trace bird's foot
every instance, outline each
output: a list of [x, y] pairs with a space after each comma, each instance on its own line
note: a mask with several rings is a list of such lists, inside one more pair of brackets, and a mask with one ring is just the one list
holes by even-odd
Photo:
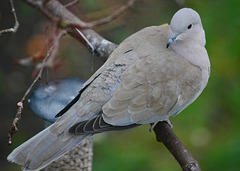
[[[154, 129], [154, 128], [158, 122], [153, 122], [155, 123], [150, 123], [149, 133], [150, 132]], [[170, 120], [168, 119], [164, 119], [166, 120], [162, 120], [164, 121], [168, 123], [168, 124], [171, 128], [172, 130], [173, 128], [173, 126]]]
[[155, 123], [150, 123], [149, 133], [150, 132], [154, 129], [154, 128], [158, 122], [153, 122]]
[[173, 126], [170, 120], [168, 119], [164, 120], [163, 121], [167, 122], [171, 129], [173, 129]]

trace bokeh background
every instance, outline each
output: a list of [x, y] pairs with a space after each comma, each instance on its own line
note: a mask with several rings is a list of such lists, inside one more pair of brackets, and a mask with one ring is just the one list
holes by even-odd
[[[203, 171], [233, 171], [240, 170], [240, 62], [240, 0], [197, 0], [193, 1], [185, 0], [184, 6], [192, 8], [199, 12], [206, 34], [207, 43], [206, 47], [208, 51], [211, 63], [211, 76], [207, 87], [199, 98], [179, 115], [170, 119], [174, 127], [174, 131], [198, 161]], [[14, 1], [20, 24], [19, 30], [13, 35], [9, 34], [0, 36], [0, 163], [0, 170], [13, 171], [21, 170], [19, 166], [7, 162], [6, 157], [13, 149], [44, 128], [44, 121], [33, 114], [26, 101], [22, 119], [19, 126], [20, 131], [15, 135], [11, 146], [7, 145], [7, 134], [16, 111], [16, 104], [21, 98], [32, 81], [32, 73], [35, 66], [18, 66], [14, 64], [17, 60], [31, 56], [38, 45], [46, 31], [47, 21], [38, 11], [20, 1]], [[149, 125], [145, 125], [128, 131], [113, 133], [106, 133], [95, 137], [93, 171], [106, 171], [110, 170], [121, 171], [131, 171], [135, 170], [142, 171], [150, 170], [157, 171], [170, 171], [181, 170], [177, 162], [161, 143], [156, 142], [155, 134], [148, 131]], [[123, 15], [110, 23], [94, 29], [100, 34], [107, 39], [118, 44], [128, 36], [146, 26], [169, 23], [172, 16], [180, 7], [179, 2], [172, 0], [140, 0]], [[69, 36], [65, 36], [61, 41], [60, 51], [58, 55], [61, 62], [57, 68], [44, 71], [42, 82], [65, 77], [75, 77], [87, 79], [92, 73], [92, 68], [95, 70], [105, 61], [91, 55], [81, 44]], [[97, 0], [80, 1], [80, 4], [70, 9], [84, 21], [92, 21], [110, 14], [127, 1]], [[0, 29], [11, 27], [14, 23], [10, 10], [10, 6], [7, 1], [0, 1]]]

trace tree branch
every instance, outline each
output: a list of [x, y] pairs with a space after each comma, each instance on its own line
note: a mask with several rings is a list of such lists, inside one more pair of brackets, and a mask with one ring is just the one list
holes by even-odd
[[92, 23], [87, 23], [87, 27], [91, 28], [101, 25], [108, 23], [118, 17], [125, 12], [128, 8], [133, 6], [136, 0], [129, 0], [128, 3], [120, 8], [115, 12], [111, 15], [107, 17], [100, 20], [91, 22]]
[[9, 2], [11, 6], [11, 11], [13, 15], [15, 23], [14, 27], [8, 29], [0, 30], [0, 35], [8, 33], [15, 33], [17, 30], [19, 26], [19, 24], [16, 13], [13, 2], [13, 0], [9, 0]]
[[65, 8], [69, 8], [79, 3], [80, 0], [73, 0], [73, 1], [63, 6], [65, 6]]
[[[52, 21], [59, 22], [59, 27], [67, 30], [70, 35], [79, 41], [84, 45], [89, 48], [91, 52], [101, 57], [108, 57], [111, 53], [117, 46], [117, 45], [105, 39], [97, 33], [90, 28], [94, 27], [96, 25], [104, 24], [114, 19], [127, 10], [128, 7], [132, 6], [132, 5], [135, 0], [130, 0], [127, 5], [124, 6], [118, 10], [117, 11], [117, 12], [110, 16], [96, 22], [92, 23], [86, 23], [84, 22], [68, 10], [66, 7], [56, 0], [44, 0], [46, 1], [40, 0], [22, 0], [25, 2], [38, 10], [50, 20]], [[88, 41], [85, 40], [87, 39]]]
[[156, 126], [154, 127], [154, 131], [156, 135], [157, 141], [162, 142], [165, 146], [172, 154], [178, 162], [183, 170], [184, 171], [201, 171], [200, 167], [198, 163], [193, 157], [191, 154], [179, 139], [174, 133], [172, 130], [172, 129], [168, 123], [164, 121], [160, 121], [162, 122], [158, 122]]

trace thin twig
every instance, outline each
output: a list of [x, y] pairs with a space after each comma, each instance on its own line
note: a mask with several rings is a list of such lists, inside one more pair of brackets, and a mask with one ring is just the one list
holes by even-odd
[[67, 27], [76, 28], [80, 30], [89, 28], [93, 28], [98, 26], [106, 24], [110, 22], [118, 17], [122, 14], [129, 8], [133, 6], [136, 0], [129, 0], [127, 4], [122, 6], [115, 12], [111, 15], [99, 20], [87, 23], [84, 23], [87, 25], [81, 25], [74, 23], [70, 23], [65, 25], [65, 27]]
[[61, 31], [56, 38], [57, 39], [53, 42], [48, 50], [46, 55], [42, 62], [42, 65], [37, 75], [32, 83], [29, 87], [20, 101], [20, 102], [17, 103], [17, 111], [14, 119], [13, 120], [11, 128], [8, 134], [8, 144], [11, 145], [12, 143], [12, 138], [15, 133], [17, 133], [18, 130], [17, 125], [19, 122], [21, 118], [23, 109], [23, 104], [26, 98], [33, 88], [34, 86], [41, 78], [43, 70], [44, 69], [46, 65], [46, 61], [50, 58], [54, 50], [56, 42], [60, 40], [66, 33], [65, 29], [64, 31]]
[[118, 17], [131, 7], [133, 6], [136, 0], [129, 0], [127, 4], [122, 6], [123, 7], [121, 7], [115, 12], [111, 15], [97, 21], [94, 21], [90, 23], [87, 23], [87, 25], [90, 29], [91, 28], [105, 24], [110, 22]]
[[13, 0], [9, 0], [9, 2], [11, 6], [11, 11], [13, 15], [15, 23], [14, 27], [12, 28], [1, 30], [0, 31], [0, 35], [7, 33], [15, 33], [17, 30], [19, 26], [19, 24], [16, 13], [13, 2]]
[[88, 46], [91, 52], [94, 53], [95, 49], [93, 46], [86, 37], [81, 31], [82, 30], [77, 29], [76, 30], [81, 36]]
[[80, 0], [73, 0], [73, 1], [65, 5], [65, 8], [69, 8], [79, 3]]

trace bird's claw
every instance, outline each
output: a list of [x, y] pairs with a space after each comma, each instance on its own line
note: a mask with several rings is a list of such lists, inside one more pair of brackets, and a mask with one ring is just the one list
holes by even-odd
[[[150, 132], [154, 129], [154, 128], [158, 122], [153, 122], [155, 123], [150, 123], [149, 133]], [[170, 120], [168, 119], [164, 119], [166, 120], [162, 120], [164, 121], [168, 123], [168, 124], [171, 128], [172, 130], [173, 128], [173, 126]]]

